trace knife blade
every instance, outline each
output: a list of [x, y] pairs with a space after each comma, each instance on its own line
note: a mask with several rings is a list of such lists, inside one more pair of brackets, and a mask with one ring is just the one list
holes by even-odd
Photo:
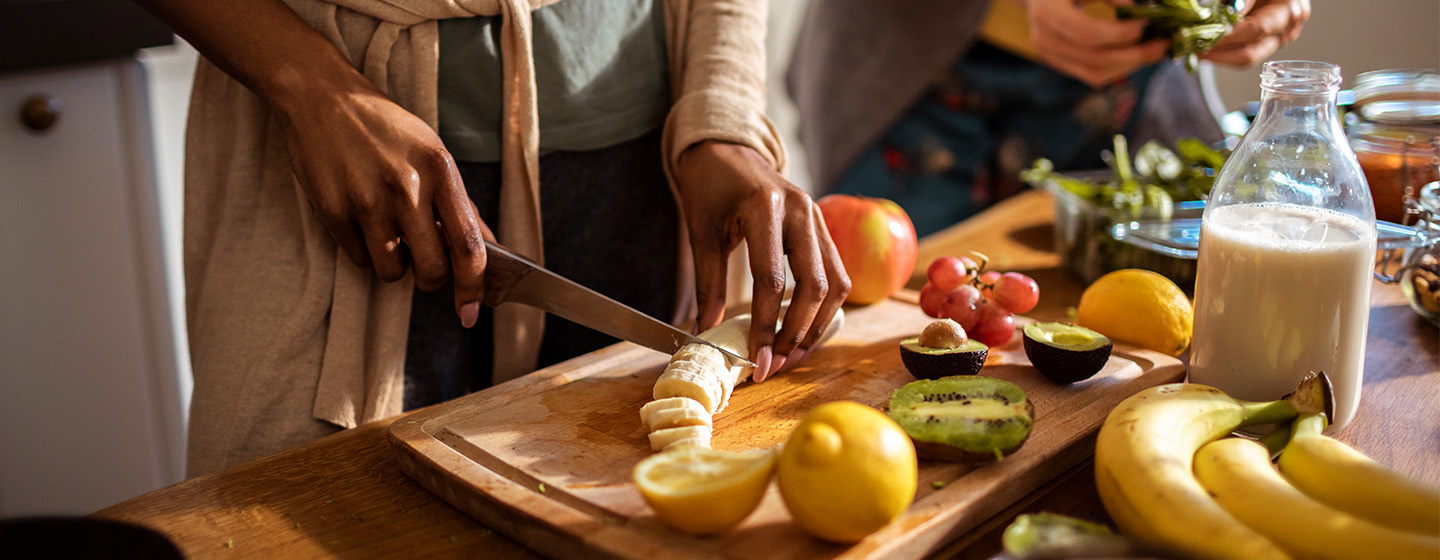
[[493, 308], [508, 301], [528, 305], [629, 342], [672, 355], [686, 344], [697, 343], [715, 347], [732, 363], [755, 367], [753, 362], [645, 314], [544, 268], [504, 247], [487, 240], [484, 304]]

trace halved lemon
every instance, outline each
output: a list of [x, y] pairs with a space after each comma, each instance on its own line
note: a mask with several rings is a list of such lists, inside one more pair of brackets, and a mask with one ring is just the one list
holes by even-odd
[[636, 464], [631, 476], [639, 491], [661, 521], [682, 531], [695, 534], [712, 534], [722, 532], [738, 524], [758, 506], [768, 485], [775, 462], [775, 454], [769, 450], [733, 452], [683, 446], [652, 455]]

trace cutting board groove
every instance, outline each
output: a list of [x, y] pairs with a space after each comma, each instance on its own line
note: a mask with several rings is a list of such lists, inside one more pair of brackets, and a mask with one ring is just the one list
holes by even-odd
[[[1008, 345], [993, 349], [982, 374], [1012, 380], [1024, 388], [1037, 409], [1031, 437], [1019, 451], [997, 464], [974, 468], [956, 464], [921, 461], [916, 501], [897, 521], [853, 546], [820, 542], [801, 532], [792, 522], [773, 484], [756, 512], [737, 528], [721, 535], [694, 538], [659, 524], [629, 480], [632, 466], [651, 452], [638, 412], [669, 357], [629, 344], [618, 344], [508, 383], [409, 415], [391, 426], [389, 437], [403, 471], [442, 499], [544, 555], [560, 558], [920, 558], [959, 537], [1093, 454], [1095, 433], [1107, 413], [1125, 397], [1147, 387], [1182, 379], [1185, 365], [1171, 356], [1118, 344], [1104, 370], [1093, 379], [1067, 386], [1049, 382], [1025, 358], [1017, 333]], [[727, 409], [716, 416], [712, 446], [737, 451], [782, 443], [806, 411], [826, 401], [851, 400], [879, 408], [894, 389], [913, 380], [898, 359], [898, 341], [919, 331], [928, 321], [907, 292], [903, 297], [849, 310], [844, 329], [799, 367], [762, 383], [737, 386]]]

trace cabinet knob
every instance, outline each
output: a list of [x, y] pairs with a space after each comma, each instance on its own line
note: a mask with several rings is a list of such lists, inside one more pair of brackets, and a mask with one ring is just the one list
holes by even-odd
[[28, 98], [23, 102], [20, 113], [20, 120], [28, 129], [38, 132], [44, 131], [54, 126], [60, 117], [61, 107], [59, 100], [45, 94], [36, 94]]

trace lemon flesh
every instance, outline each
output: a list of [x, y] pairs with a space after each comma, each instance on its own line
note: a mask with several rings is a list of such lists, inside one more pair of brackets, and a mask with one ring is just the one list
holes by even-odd
[[777, 482], [785, 503], [797, 525], [811, 534], [826, 540], [843, 543], [855, 542], [886, 525], [906, 510], [914, 498], [917, 482], [917, 459], [910, 437], [889, 417], [875, 409], [853, 402], [842, 401], [820, 405], [807, 414], [791, 435], [777, 464]]
[[1076, 318], [1079, 325], [1096, 331], [1114, 340], [1139, 346], [1174, 356], [1183, 353], [1189, 346], [1193, 329], [1193, 306], [1181, 289], [1166, 277], [1152, 271], [1140, 269], [1122, 269], [1103, 275], [1083, 291]]
[[775, 463], [775, 455], [772, 451], [732, 452], [684, 446], [653, 455], [637, 463], [632, 473], [634, 483], [659, 520], [679, 530], [694, 534], [712, 534], [722, 532], [736, 526], [757, 507], [765, 492]]

